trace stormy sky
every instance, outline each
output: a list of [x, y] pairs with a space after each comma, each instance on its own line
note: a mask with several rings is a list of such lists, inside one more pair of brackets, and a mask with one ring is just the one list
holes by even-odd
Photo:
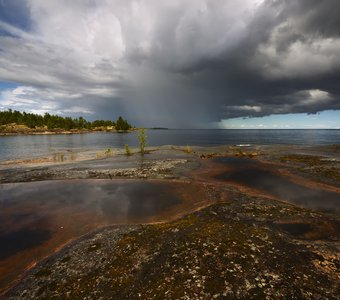
[[267, 120], [276, 116], [304, 117], [325, 111], [340, 118], [340, 0], [332, 0], [130, 0], [0, 0], [0, 109], [14, 109], [40, 113], [50, 113], [74, 116], [83, 116], [88, 119], [115, 119], [121, 114], [135, 125], [198, 128], [223, 126], [233, 120]]

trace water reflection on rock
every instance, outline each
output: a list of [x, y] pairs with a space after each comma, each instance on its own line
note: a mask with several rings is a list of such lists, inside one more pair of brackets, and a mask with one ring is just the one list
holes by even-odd
[[25, 183], [1, 184], [0, 192], [0, 289], [11, 281], [29, 265], [45, 256], [69, 240], [80, 236], [100, 226], [111, 224], [140, 223], [163, 221], [193, 208], [198, 198], [194, 196], [195, 191], [191, 192], [190, 185], [182, 183], [163, 183], [159, 181], [144, 181], [130, 180], [126, 181], [114, 180], [60, 180]]
[[[37, 214], [37, 218], [47, 214], [48, 215], [60, 210], [67, 210], [74, 209], [92, 214], [94, 218], [101, 218], [109, 223], [127, 221], [125, 222], [145, 221], [156, 214], [161, 212], [172, 206], [180, 203], [181, 201], [175, 191], [164, 184], [139, 181], [130, 181], [124, 182], [105, 180], [73, 180], [71, 181], [49, 181], [41, 182], [3, 185], [0, 191], [1, 205], [3, 209], [9, 209], [20, 208], [21, 214], [16, 216], [17, 221], [22, 222], [24, 219], [23, 214], [30, 218], [34, 217], [33, 212]], [[23, 213], [22, 208], [31, 209], [32, 213]]]
[[41, 244], [51, 238], [51, 234], [49, 230], [43, 229], [28, 229], [24, 228], [13, 232], [5, 233], [1, 233], [0, 236], [1, 251], [0, 252], [0, 260], [6, 259], [6, 258], [11, 256], [22, 250], [36, 246]]
[[228, 169], [215, 177], [216, 179], [235, 183], [254, 189], [259, 190], [274, 196], [282, 200], [288, 201], [301, 206], [309, 208], [332, 212], [340, 212], [340, 195], [337, 193], [319, 189], [309, 188], [305, 186], [297, 184], [280, 175], [266, 165], [251, 159], [241, 158], [232, 158], [222, 157], [214, 159], [216, 163], [226, 164]]

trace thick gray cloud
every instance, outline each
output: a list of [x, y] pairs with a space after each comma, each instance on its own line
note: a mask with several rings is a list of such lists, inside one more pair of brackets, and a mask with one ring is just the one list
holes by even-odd
[[[0, 108], [13, 107], [42, 113], [46, 111], [63, 114], [80, 115], [91, 118], [113, 118], [121, 113], [137, 125], [202, 127], [227, 118], [303, 112], [310, 113], [331, 109], [340, 109], [340, 19], [339, 15], [340, 3], [336, 0], [293, 0], [271, 1], [249, 0], [189, 0], [149, 1], [59, 0], [16, 0], [9, 6], [10, 0], [1, 0], [0, 10], [8, 13], [0, 13], [0, 80], [15, 82], [20, 86], [2, 92]], [[25, 22], [19, 22], [13, 15], [14, 6], [18, 6]]]

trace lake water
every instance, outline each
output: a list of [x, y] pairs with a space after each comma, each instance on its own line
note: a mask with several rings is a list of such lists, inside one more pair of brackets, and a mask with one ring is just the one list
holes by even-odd
[[[340, 143], [340, 130], [147, 130], [147, 137], [148, 146], [174, 145], [209, 146], [247, 144], [257, 144], [261, 145], [276, 144], [291, 144], [314, 145], [336, 144]], [[84, 150], [112, 148], [123, 148], [126, 143], [131, 147], [135, 147], [138, 145], [137, 132], [124, 134], [110, 133], [98, 133], [63, 135], [48, 135], [26, 136], [4, 136], [0, 137], [0, 160], [16, 159], [29, 157], [43, 155], [57, 151], [62, 151], [67, 149], [80, 150]]]

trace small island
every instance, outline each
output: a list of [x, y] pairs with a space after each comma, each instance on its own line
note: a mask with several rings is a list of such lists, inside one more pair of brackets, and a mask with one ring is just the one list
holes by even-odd
[[122, 133], [132, 131], [136, 129], [125, 119], [123, 117], [119, 116], [116, 121], [106, 120], [96, 120], [91, 122], [82, 117], [76, 118], [58, 116], [47, 113], [44, 115], [22, 112], [10, 109], [6, 111], [0, 111], [0, 135], [30, 135], [53, 134], [78, 134], [83, 133], [98, 132], [102, 131], [107, 132], [115, 132]]

